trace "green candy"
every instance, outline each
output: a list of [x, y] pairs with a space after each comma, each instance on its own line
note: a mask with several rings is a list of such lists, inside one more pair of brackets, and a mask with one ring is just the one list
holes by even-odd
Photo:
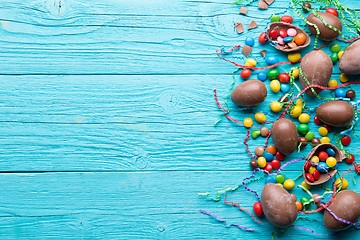
[[314, 133], [309, 131], [309, 132], [306, 133], [305, 138], [310, 142], [314, 137]]
[[297, 129], [299, 133], [304, 135], [308, 133], [309, 131], [309, 126], [306, 124], [299, 124], [297, 128]]
[[278, 70], [274, 68], [272, 69], [270, 69], [267, 74], [267, 77], [272, 80], [277, 78], [279, 75], [280, 74]]
[[333, 63], [335, 64], [338, 60], [338, 54], [334, 52], [335, 53], [332, 53], [330, 57]]
[[305, 197], [302, 197], [301, 200], [301, 202], [305, 208], [307, 206], [311, 203], [310, 202], [309, 198]]
[[251, 134], [251, 136], [254, 140], [255, 139], [260, 135], [260, 130], [253, 130]]
[[275, 181], [278, 183], [282, 183], [280, 184], [284, 183], [285, 179], [286, 178], [282, 175], [280, 174], [275, 177]]
[[337, 53], [341, 50], [341, 46], [337, 43], [333, 44], [332, 44], [330, 48], [331, 52], [336, 53]]
[[278, 15], [272, 15], [270, 19], [272, 23], [273, 22], [279, 22], [280, 20], [280, 16]]

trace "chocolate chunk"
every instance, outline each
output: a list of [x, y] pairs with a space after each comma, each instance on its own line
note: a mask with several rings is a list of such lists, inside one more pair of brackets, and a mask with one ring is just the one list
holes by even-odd
[[259, 2], [258, 9], [265, 10], [269, 9], [268, 8], [268, 4], [264, 1], [266, 0], [260, 0]]
[[260, 51], [260, 55], [264, 58], [266, 57], [266, 54], [267, 50], [265, 49]]
[[296, 43], [294, 42], [289, 42], [287, 43], [288, 47], [292, 48], [292, 49], [297, 47]]
[[253, 19], [249, 25], [248, 30], [253, 29], [259, 26], [258, 25]]
[[235, 25], [236, 29], [239, 35], [240, 34], [244, 31], [244, 29], [243, 24], [241, 22], [237, 22]]
[[270, 5], [276, 0], [265, 0], [265, 2], [269, 5]]
[[241, 6], [240, 13], [241, 14], [246, 15], [248, 10], [246, 7]]
[[249, 45], [244, 45], [243, 49], [242, 47], [242, 52], [245, 56], [249, 56], [252, 50], [252, 47], [248, 46]]

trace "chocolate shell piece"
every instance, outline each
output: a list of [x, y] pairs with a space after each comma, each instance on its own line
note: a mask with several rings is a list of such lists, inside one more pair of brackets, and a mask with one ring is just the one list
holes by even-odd
[[263, 188], [261, 195], [261, 202], [264, 214], [270, 223], [278, 227], [285, 227], [290, 225], [294, 223], [297, 217], [298, 211], [294, 200], [290, 194], [286, 190], [280, 186], [273, 183], [267, 183]]
[[283, 118], [285, 119], [280, 119], [276, 121], [275, 122], [272, 126], [271, 129], [271, 136], [275, 146], [277, 150], [285, 154], [290, 154], [296, 149], [298, 142], [298, 133], [296, 125], [291, 121], [291, 120]]
[[353, 108], [348, 102], [340, 100], [336, 100], [338, 101], [332, 101], [326, 102], [317, 107], [316, 112], [317, 117], [322, 121], [327, 124], [331, 126], [338, 127], [344, 127], [349, 125], [352, 121], [354, 117], [354, 110]]
[[[324, 24], [321, 19], [316, 16], [312, 13], [308, 15], [307, 20], [311, 23], [315, 24], [319, 29], [320, 33], [319, 38], [326, 41], [331, 41], [338, 37], [339, 33], [338, 32], [331, 29]], [[326, 12], [319, 12], [315, 13], [318, 14], [326, 23], [339, 30], [342, 31], [342, 24], [339, 18], [334, 15], [331, 14]], [[308, 24], [307, 25], [312, 34], [316, 35], [317, 33], [316, 28]]]
[[264, 83], [258, 80], [248, 80], [244, 82], [243, 82], [236, 87], [232, 92], [231, 96], [231, 100], [236, 104], [241, 107], [248, 107], [255, 106], [259, 104], [264, 101], [267, 95], [267, 89]]
[[355, 42], [348, 46], [343, 54], [340, 58], [339, 63], [339, 68], [341, 72], [351, 75], [359, 74], [360, 72], [360, 42], [359, 40]]
[[[329, 55], [322, 51], [315, 50], [306, 54], [301, 61], [300, 66], [302, 72], [304, 76], [311, 85], [320, 85], [326, 87], [331, 77], [333, 69], [333, 64]], [[309, 85], [300, 73], [299, 79], [301, 85], [303, 89]], [[309, 88], [305, 93], [310, 96], [314, 96], [313, 92]], [[319, 88], [313, 88], [317, 94], [323, 91]]]
[[287, 31], [289, 28], [293, 28], [296, 29], [297, 33], [297, 34], [302, 33], [306, 36], [306, 39], [304, 44], [293, 48], [288, 47], [290, 46], [277, 44], [275, 48], [281, 51], [287, 52], [291, 52], [298, 51], [306, 47], [310, 44], [311, 40], [307, 33], [306, 33], [301, 29], [294, 25], [288, 23], [282, 22], [274, 22], [269, 25], [267, 30], [266, 35], [269, 36], [271, 31], [273, 30], [277, 30], [278, 31], [281, 29], [283, 29]]
[[[342, 190], [336, 195], [332, 203], [327, 208], [338, 217], [344, 220], [354, 223], [359, 219], [360, 215], [360, 195], [354, 191], [348, 190]], [[333, 230], [342, 230], [350, 225], [336, 219], [329, 211], [325, 210], [324, 213], [324, 223], [326, 228]]]

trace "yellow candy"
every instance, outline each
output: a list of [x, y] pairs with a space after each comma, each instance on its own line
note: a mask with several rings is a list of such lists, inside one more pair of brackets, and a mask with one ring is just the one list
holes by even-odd
[[315, 172], [316, 168], [317, 167], [311, 166], [309, 169], [309, 173], [312, 174]]
[[340, 59], [344, 52], [345, 51], [339, 51], [338, 54], [338, 58]]
[[284, 185], [285, 189], [290, 190], [292, 190], [294, 188], [295, 184], [295, 182], [291, 179], [287, 179], [284, 183]]
[[327, 163], [328, 167], [332, 168], [332, 167], [336, 166], [337, 162], [337, 160], [333, 157], [328, 157], [326, 160], [326, 165]]
[[245, 118], [243, 123], [245, 127], [249, 128], [250, 127], [253, 125], [253, 120], [250, 118]]
[[[247, 59], [245, 65], [247, 66], [251, 66], [255, 67], [257, 64], [256, 60], [252, 59]], [[247, 64], [249, 65], [246, 65]]]
[[281, 186], [283, 189], [283, 185], [281, 183], [277, 183], [277, 185]]
[[[310, 160], [310, 161], [315, 163], [319, 163], [319, 158], [317, 156], [313, 156]], [[316, 164], [312, 164], [312, 166], [316, 166]]]
[[265, 167], [267, 163], [265, 158], [263, 157], [259, 157], [257, 161], [258, 161], [258, 164], [260, 168], [264, 168]]
[[260, 123], [262, 123], [266, 122], [267, 119], [264, 113], [256, 113], [255, 116], [254, 115], [256, 121]]
[[339, 78], [342, 83], [348, 82], [349, 80], [349, 78], [347, 74], [343, 73], [341, 73], [339, 77]]
[[292, 70], [292, 75], [296, 78], [298, 78], [300, 73], [299, 69], [296, 68]]
[[293, 63], [294, 63], [298, 62], [301, 58], [301, 55], [298, 53], [289, 53], [288, 56], [289, 61]]
[[338, 83], [334, 78], [332, 81], [331, 79], [328, 83], [328, 87], [334, 87], [338, 85]]
[[276, 93], [280, 91], [280, 82], [277, 80], [272, 80], [270, 83], [270, 89], [274, 92]]
[[321, 136], [324, 137], [328, 134], [328, 130], [324, 127], [320, 127], [318, 131]]
[[303, 104], [303, 99], [297, 99], [296, 102], [296, 106], [300, 106], [300, 108]]
[[270, 105], [270, 109], [274, 112], [280, 112], [282, 108], [282, 106], [279, 102], [275, 101], [273, 101]]
[[245, 66], [251, 66], [251, 64], [246, 61]]
[[290, 116], [294, 118], [298, 118], [302, 112], [302, 108], [299, 106], [295, 106], [291, 109], [290, 114]]
[[305, 123], [305, 124], [309, 122], [310, 120], [310, 116], [308, 114], [304, 113], [302, 113], [298, 118], [299, 122], [301, 123]]
[[309, 185], [304, 181], [300, 184], [308, 190], [312, 187]]
[[[343, 178], [342, 179], [342, 183], [341, 190], [344, 190], [348, 188], [349, 184], [347, 180]], [[341, 180], [340, 178], [336, 180], [335, 183], [336, 187], [339, 188], [341, 184]]]
[[321, 143], [330, 143], [330, 139], [327, 137], [322, 137], [320, 140]]

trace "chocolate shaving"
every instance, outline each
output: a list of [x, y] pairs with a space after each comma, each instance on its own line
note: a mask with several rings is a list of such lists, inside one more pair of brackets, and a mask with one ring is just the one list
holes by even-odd
[[243, 49], [242, 47], [242, 52], [245, 56], [249, 56], [252, 50], [252, 47], [248, 46], [249, 45], [244, 45]]
[[241, 14], [246, 15], [248, 10], [246, 7], [241, 6], [240, 13]]
[[239, 35], [240, 34], [244, 31], [244, 29], [243, 24], [241, 22], [237, 22], [235, 25], [236, 29]]
[[266, 57], [266, 54], [267, 50], [265, 49], [260, 51], [260, 55], [264, 58]]
[[260, 0], [259, 2], [258, 9], [263, 10], [267, 10], [268, 8], [268, 4], [264, 1], [266, 0]]
[[263, 0], [269, 5], [270, 5], [276, 0]]
[[254, 28], [258, 27], [258, 25], [253, 19], [249, 25], [248, 30], [254, 29]]

